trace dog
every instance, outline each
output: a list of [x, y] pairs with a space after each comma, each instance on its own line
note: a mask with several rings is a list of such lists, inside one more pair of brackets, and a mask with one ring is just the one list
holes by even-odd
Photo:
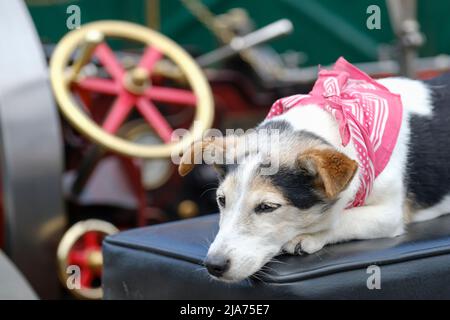
[[[248, 135], [206, 138], [191, 145], [182, 156], [178, 172], [184, 177], [194, 166], [194, 156], [207, 152], [228, 155], [239, 162], [231, 164], [214, 164], [218, 171], [220, 184], [216, 192], [220, 212], [219, 231], [209, 248], [205, 265], [212, 278], [228, 282], [240, 281], [253, 275], [280, 252], [291, 254], [309, 254], [319, 251], [326, 245], [350, 240], [394, 237], [404, 234], [409, 223], [432, 219], [450, 212], [450, 148], [448, 140], [450, 136], [450, 74], [426, 81], [412, 80], [405, 78], [386, 78], [375, 81], [341, 58], [337, 63], [362, 77], [363, 81], [353, 79], [346, 86], [376, 87], [386, 99], [381, 101], [394, 101], [391, 112], [397, 113], [391, 122], [387, 121], [377, 125], [386, 125], [383, 132], [389, 132], [380, 159], [360, 156], [368, 152], [373, 156], [376, 152], [374, 145], [360, 151], [360, 145], [351, 142], [343, 143], [346, 133], [348, 141], [353, 134], [347, 125], [343, 127], [335, 110], [344, 110], [337, 103], [334, 110], [327, 110], [328, 105], [320, 105], [320, 101], [332, 101], [334, 92], [327, 96], [328, 88], [318, 96], [317, 102], [309, 96], [287, 97], [276, 102], [265, 120], [256, 128], [256, 132], [277, 131], [279, 142], [276, 146], [278, 167], [275, 173], [263, 174], [271, 148], [257, 147]], [[288, 108], [296, 98], [300, 103], [304, 97], [306, 101], [299, 107]], [[331, 78], [340, 76], [333, 70], [324, 75]], [[265, 133], [257, 136], [269, 139], [269, 135]], [[273, 115], [283, 108], [288, 109], [278, 115]], [[367, 163], [370, 159], [374, 168], [368, 168]], [[361, 176], [372, 175], [373, 180]], [[248, 148], [240, 148], [244, 143]], [[356, 87], [356, 96], [360, 96]]]

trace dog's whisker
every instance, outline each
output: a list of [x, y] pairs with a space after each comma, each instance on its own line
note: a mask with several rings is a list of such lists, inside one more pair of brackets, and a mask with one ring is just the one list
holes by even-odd
[[265, 272], [265, 270], [273, 272], [275, 272], [277, 271], [273, 268], [269, 267], [266, 265], [262, 267], [261, 270], [264, 270]]
[[251, 279], [255, 279], [261, 282], [263, 282], [262, 278], [255, 274], [254, 274], [250, 276], [249, 281]]
[[287, 263], [278, 259], [274, 258], [272, 258], [272, 259], [267, 262], [270, 263], [276, 263], [283, 264], [287, 264]]
[[212, 239], [207, 237], [204, 237], [203, 240], [203, 244], [209, 248], [210, 244], [211, 246], [212, 240]]
[[206, 268], [204, 266], [200, 266], [200, 267], [194, 269], [195, 272], [206, 271]]
[[247, 277], [246, 282], [250, 285], [248, 286], [254, 287], [254, 284], [249, 277], [248, 279]]
[[265, 283], [264, 278], [268, 276], [268, 274], [261, 270], [256, 273], [259, 275], [254, 274], [254, 275], [251, 276], [256, 279], [261, 283]]
[[202, 188], [209, 187], [207, 186], [214, 185], [216, 187], [218, 187], [218, 183], [216, 182], [210, 182], [212, 183], [208, 183], [202, 186]]
[[206, 190], [201, 193], [200, 198], [202, 197], [207, 193], [211, 191], [219, 189], [216, 187], [212, 187], [214, 188], [210, 188]]

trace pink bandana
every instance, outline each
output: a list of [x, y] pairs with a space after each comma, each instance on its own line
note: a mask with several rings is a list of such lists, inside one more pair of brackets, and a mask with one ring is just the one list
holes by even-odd
[[306, 95], [295, 95], [277, 100], [270, 109], [267, 119], [281, 114], [294, 107], [315, 104], [330, 112], [335, 118], [339, 124], [339, 129], [343, 147], [352, 142], [358, 154], [361, 186], [349, 207], [355, 207], [364, 205], [366, 199], [370, 193], [375, 179], [383, 170], [387, 164], [395, 147], [402, 120], [402, 105], [400, 96], [392, 93], [387, 89], [341, 57], [337, 61], [332, 70], [320, 69], [318, 78], [311, 92]]

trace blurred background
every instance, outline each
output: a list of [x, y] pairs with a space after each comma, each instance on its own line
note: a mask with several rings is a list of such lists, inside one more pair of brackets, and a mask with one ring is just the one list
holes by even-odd
[[[329, 0], [279, 0], [275, 1], [267, 0], [254, 1], [250, 0], [205, 0], [201, 2], [215, 14], [222, 14], [234, 8], [241, 8], [245, 9], [256, 27], [262, 27], [278, 19], [286, 18], [292, 21], [294, 29], [290, 36], [273, 42], [271, 46], [278, 52], [294, 51], [301, 52], [301, 65], [308, 66], [319, 64], [325, 65], [333, 62], [340, 56], [345, 56], [347, 60], [354, 62], [364, 62], [377, 60], [385, 55], [386, 46], [393, 45], [396, 39], [389, 17], [386, 1], [380, 0], [341, 1]], [[217, 47], [217, 40], [205, 26], [178, 0], [149, 1], [139, 0], [97, 0], [59, 1], [29, 0], [27, 3], [40, 36], [44, 42], [55, 43], [67, 32], [54, 26], [63, 25], [67, 18], [66, 9], [68, 4], [78, 4], [82, 9], [83, 23], [104, 19], [115, 19], [131, 21], [152, 27], [156, 27], [159, 31], [173, 39], [179, 44], [202, 54]], [[417, 18], [420, 22], [420, 29], [426, 36], [426, 42], [419, 49], [419, 56], [429, 56], [450, 52], [450, 25], [445, 13], [450, 12], [450, 2], [443, 0], [417, 2]], [[370, 30], [365, 27], [367, 18], [366, 9], [371, 5], [377, 5], [381, 10], [381, 29]], [[159, 10], [154, 13], [155, 3]], [[50, 8], [47, 4], [53, 4]]]
[[[449, 1], [401, 0], [301, 0], [163, 0], [9, 0], [0, 2], [0, 78], [0, 130], [1, 162], [0, 259], [10, 259], [41, 298], [102, 298], [101, 280], [102, 268], [101, 242], [105, 236], [119, 231], [218, 212], [215, 201], [216, 173], [210, 166], [198, 165], [190, 175], [182, 179], [170, 156], [192, 141], [182, 139], [178, 145], [170, 140], [175, 129], [189, 130], [196, 139], [208, 128], [227, 129], [245, 129], [253, 127], [262, 120], [275, 100], [288, 95], [309, 92], [316, 78], [318, 64], [329, 66], [341, 55], [375, 78], [397, 75], [426, 79], [450, 70], [450, 44]], [[200, 124], [198, 128], [191, 127], [195, 120]], [[69, 266], [78, 266], [81, 275]]]

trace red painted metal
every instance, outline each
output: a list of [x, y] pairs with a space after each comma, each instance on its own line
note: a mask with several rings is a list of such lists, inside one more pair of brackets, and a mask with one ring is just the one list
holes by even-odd
[[[182, 89], [170, 88], [159, 86], [152, 87], [148, 89], [141, 95], [137, 95], [127, 91], [124, 85], [124, 78], [126, 73], [123, 67], [117, 59], [109, 46], [105, 43], [101, 43], [97, 47], [94, 54], [112, 78], [112, 80], [95, 77], [90, 77], [83, 79], [76, 84], [75, 89], [81, 89], [83, 93], [87, 91], [109, 95], [118, 95], [115, 100], [102, 125], [103, 129], [112, 134], [116, 133], [120, 126], [124, 123], [134, 107], [141, 113], [143, 117], [162, 139], [166, 143], [170, 142], [173, 130], [165, 118], [159, 111], [155, 104], [151, 100], [159, 102], [178, 105], [195, 106], [197, 101], [196, 97], [191, 91]], [[139, 67], [147, 69], [150, 74], [154, 66], [163, 56], [160, 51], [152, 47], [147, 47], [139, 63]]]
[[133, 108], [135, 101], [135, 97], [126, 91], [122, 91], [119, 95], [115, 101], [108, 114], [102, 126], [104, 130], [110, 133], [115, 133], [126, 120], [126, 119]]
[[135, 159], [125, 158], [127, 157], [120, 156], [119, 158], [122, 167], [126, 173], [126, 177], [128, 178], [128, 182], [135, 196], [138, 203], [137, 218], [137, 226], [145, 226], [147, 223], [146, 215], [147, 207], [147, 195], [144, 187], [142, 184], [141, 174], [140, 167]]
[[122, 81], [125, 74], [125, 72], [119, 61], [116, 58], [114, 53], [109, 46], [105, 43], [100, 43], [97, 47], [94, 53], [95, 55], [100, 61], [103, 66], [118, 84], [122, 85]]
[[162, 53], [158, 50], [152, 47], [147, 47], [139, 63], [139, 67], [145, 68], [146, 69], [150, 72], [151, 72], [156, 62], [160, 60], [162, 57]]
[[145, 91], [145, 96], [150, 99], [156, 101], [166, 103], [174, 104], [178, 105], [195, 106], [197, 102], [196, 96], [192, 92], [188, 90], [173, 88], [168, 88], [157, 86], [153, 86]]
[[69, 253], [68, 260], [68, 265], [76, 265], [80, 267], [81, 274], [80, 275], [81, 278], [80, 281], [82, 288], [91, 288], [95, 287], [94, 281], [97, 280], [98, 282], [101, 278], [101, 269], [96, 270], [89, 266], [89, 254], [95, 251], [101, 251], [101, 243], [104, 237], [104, 235], [94, 231], [90, 231], [83, 235], [83, 237], [79, 239]]
[[137, 104], [136, 106], [138, 110], [142, 115], [147, 122], [155, 129], [155, 131], [161, 138], [165, 143], [170, 143], [171, 137], [173, 130], [170, 125], [167, 121], [161, 114], [153, 103], [145, 98], [141, 98], [137, 100]]
[[110, 95], [117, 95], [120, 91], [120, 86], [115, 83], [114, 81], [106, 79], [94, 77], [87, 77], [78, 82], [76, 86], [80, 88], [88, 91], [100, 93]]

